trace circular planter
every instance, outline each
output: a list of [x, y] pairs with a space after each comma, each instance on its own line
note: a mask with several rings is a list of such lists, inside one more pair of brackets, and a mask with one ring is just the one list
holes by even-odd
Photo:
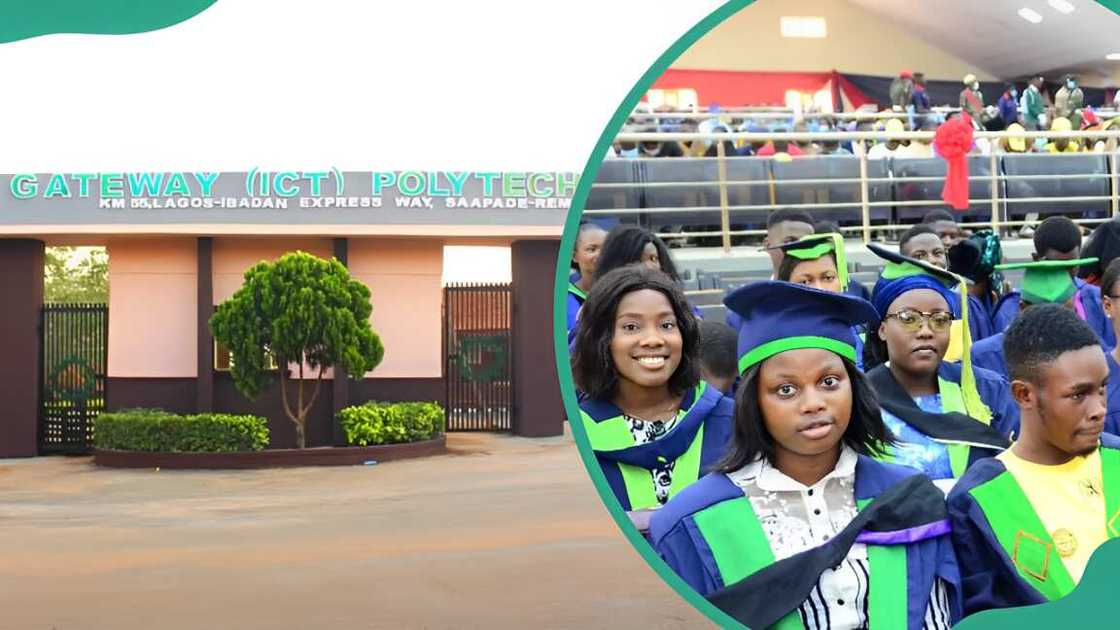
[[359, 447], [321, 447], [301, 449], [274, 449], [255, 452], [213, 453], [175, 453], [109, 450], [97, 449], [93, 450], [93, 462], [100, 466], [120, 468], [205, 469], [247, 469], [306, 466], [342, 466], [361, 465], [371, 461], [379, 462], [436, 455], [446, 453], [446, 435], [442, 434], [433, 439], [419, 442]]

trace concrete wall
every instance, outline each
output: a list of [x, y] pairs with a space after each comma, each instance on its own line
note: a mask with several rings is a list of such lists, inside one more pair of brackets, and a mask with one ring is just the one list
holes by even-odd
[[370, 288], [373, 307], [371, 322], [386, 348], [382, 364], [367, 376], [375, 378], [439, 378], [442, 374], [442, 297], [443, 241], [424, 239], [394, 239], [350, 238], [348, 267], [352, 275]]
[[197, 288], [196, 239], [191, 237], [116, 239], [108, 243], [110, 298], [108, 372], [109, 378], [176, 378], [197, 376]]

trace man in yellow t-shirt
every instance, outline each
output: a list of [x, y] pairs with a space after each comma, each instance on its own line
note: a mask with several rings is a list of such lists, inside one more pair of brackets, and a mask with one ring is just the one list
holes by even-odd
[[1080, 582], [1092, 552], [1106, 540], [1120, 534], [1120, 438], [1103, 432], [1109, 369], [1096, 334], [1071, 310], [1057, 304], [1043, 304], [1023, 312], [1004, 333], [1004, 353], [1014, 397], [1021, 410], [1021, 430], [1010, 448], [994, 458], [977, 461], [962, 477], [947, 497], [953, 540], [960, 567], [965, 615], [988, 609], [1044, 603], [1067, 595]]

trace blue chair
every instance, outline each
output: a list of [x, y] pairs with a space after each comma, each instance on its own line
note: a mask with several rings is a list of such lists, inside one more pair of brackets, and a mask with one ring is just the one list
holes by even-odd
[[[1081, 154], [1008, 154], [1003, 156], [1003, 170], [1007, 175], [1108, 174], [1106, 155], [1086, 153]], [[1106, 197], [1110, 194], [1109, 180], [1105, 177], [1098, 178], [1007, 180], [1006, 190], [1008, 198], [1093, 196]], [[1104, 217], [1109, 213], [1109, 199], [1091, 201], [1067, 201], [1011, 203], [1006, 204], [1008, 217], [1012, 219], [1021, 218], [1029, 213], [1076, 215], [1083, 217]]]
[[[924, 181], [912, 182], [898, 181], [894, 182], [894, 200], [899, 201], [934, 201], [945, 207], [941, 197], [944, 177], [947, 173], [947, 164], [943, 158], [891, 158], [891, 171], [894, 178], [917, 177], [937, 177], [937, 181]], [[990, 220], [991, 210], [990, 157], [981, 155], [968, 156], [969, 188], [969, 196], [974, 202], [963, 214], [963, 218], [970, 220]], [[900, 221], [919, 220], [927, 213], [940, 206], [930, 205], [896, 206], [896, 216]], [[1003, 197], [1002, 187], [999, 195]]]
[[[776, 186], [775, 200], [778, 205], [795, 204], [858, 203], [862, 201], [860, 184], [856, 181], [848, 183], [818, 183], [802, 184], [784, 183], [792, 180], [811, 179], [849, 178], [858, 180], [860, 174], [859, 159], [854, 156], [813, 156], [773, 162], [771, 167]], [[815, 219], [829, 219], [841, 224], [860, 224], [862, 220], [862, 211], [857, 205], [837, 208], [818, 207], [811, 210]], [[891, 201], [891, 191], [889, 182], [870, 183], [868, 191], [870, 201], [876, 202]], [[868, 164], [868, 178], [888, 178], [888, 166], [885, 160], [870, 160]], [[871, 220], [889, 220], [891, 216], [890, 206], [876, 206], [871, 208]]]

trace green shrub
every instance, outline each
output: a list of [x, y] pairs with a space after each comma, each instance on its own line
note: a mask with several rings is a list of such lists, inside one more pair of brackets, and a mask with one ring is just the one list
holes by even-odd
[[360, 405], [347, 407], [338, 412], [339, 421], [349, 444], [362, 446], [411, 442], [431, 439], [443, 431], [445, 418], [442, 406], [431, 402], [406, 402], [388, 403], [371, 401]]
[[266, 419], [258, 416], [214, 413], [180, 415], [157, 409], [131, 409], [100, 414], [95, 422], [94, 439], [96, 448], [103, 449], [156, 452], [229, 452], [262, 451], [269, 443], [269, 433]]

